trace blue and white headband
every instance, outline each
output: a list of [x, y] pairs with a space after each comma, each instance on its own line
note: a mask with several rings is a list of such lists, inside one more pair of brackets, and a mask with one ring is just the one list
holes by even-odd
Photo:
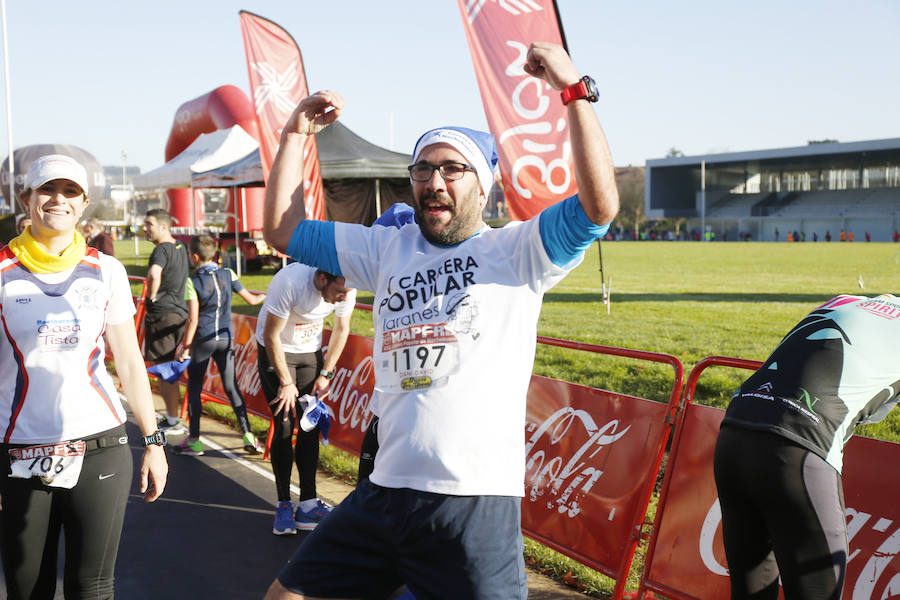
[[415, 146], [413, 154], [413, 163], [417, 162], [421, 153], [426, 147], [440, 143], [448, 144], [460, 153], [470, 165], [474, 167], [486, 200], [494, 182], [494, 173], [498, 160], [494, 139], [492, 135], [488, 133], [461, 127], [441, 127], [427, 132], [420, 137]]

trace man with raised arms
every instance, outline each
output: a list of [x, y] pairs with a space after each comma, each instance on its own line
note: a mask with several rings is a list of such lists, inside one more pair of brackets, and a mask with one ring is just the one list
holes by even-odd
[[[589, 100], [596, 99], [564, 50], [556, 45], [535, 42], [528, 51], [525, 71], [561, 91], [567, 109], [578, 194], [550, 207], [530, 220], [491, 230], [480, 217], [491, 187], [497, 159], [491, 135], [459, 127], [443, 127], [426, 132], [415, 145], [410, 173], [416, 222], [397, 229], [304, 220], [301, 167], [303, 142], [339, 117], [345, 104], [337, 92], [321, 91], [303, 100], [286, 123], [267, 187], [264, 230], [268, 242], [297, 260], [346, 278], [347, 285], [375, 292], [374, 399], [379, 408], [379, 449], [372, 474], [309, 535], [270, 588], [266, 598], [383, 598], [404, 583], [420, 598], [523, 598], [527, 597], [520, 525], [525, 466], [524, 435], [526, 393], [533, 365], [537, 321], [544, 293], [580, 263], [586, 248], [606, 232], [619, 207], [613, 165], [603, 132]], [[475, 418], [490, 427], [475, 427]]]

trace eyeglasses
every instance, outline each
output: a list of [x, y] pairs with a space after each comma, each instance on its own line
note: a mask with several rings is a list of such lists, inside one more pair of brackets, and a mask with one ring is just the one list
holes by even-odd
[[410, 177], [413, 181], [420, 182], [425, 182], [431, 179], [435, 170], [438, 170], [442, 178], [446, 181], [452, 181], [461, 179], [467, 171], [477, 172], [472, 166], [462, 163], [454, 162], [450, 162], [439, 165], [432, 165], [426, 162], [420, 162], [413, 165], [408, 166]]

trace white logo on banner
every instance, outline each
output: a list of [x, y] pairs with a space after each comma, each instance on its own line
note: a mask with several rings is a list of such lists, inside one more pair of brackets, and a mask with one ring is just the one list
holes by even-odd
[[[847, 581], [847, 588], [852, 582], [853, 586], [851, 600], [875, 600], [872, 595], [886, 569], [900, 553], [900, 527], [883, 540], [879, 547], [872, 552], [855, 582]], [[728, 576], [728, 570], [718, 562], [714, 555], [714, 539], [721, 522], [722, 515], [718, 497], [707, 512], [702, 526], [698, 548], [702, 562], [713, 574]], [[858, 534], [873, 516], [868, 513], [862, 512], [850, 507], [845, 507], [845, 517], [849, 519], [847, 526], [848, 544]], [[886, 600], [900, 595], [900, 574], [894, 572], [878, 600]], [[892, 519], [881, 517], [871, 525], [871, 529], [880, 533], [886, 532], [893, 523]], [[858, 547], [849, 554], [848, 563], [859, 555], [861, 551]]]
[[[543, 10], [541, 6], [533, 0], [490, 0], [497, 3], [500, 8], [515, 16], [525, 13], [525, 14]], [[469, 23], [473, 23], [481, 9], [488, 0], [469, 0], [466, 5]]]
[[[523, 77], [512, 93], [511, 104], [517, 115], [523, 119], [533, 121], [512, 127], [502, 132], [497, 142], [502, 146], [512, 136], [537, 136], [553, 134], [555, 126], [548, 120], [536, 121], [544, 117], [551, 105], [551, 99], [545, 94], [552, 89], [544, 82], [525, 73], [523, 66], [526, 60], [528, 48], [525, 44], [515, 41], [507, 41], [507, 45], [517, 50], [517, 56], [507, 67], [504, 74], [510, 77]], [[530, 199], [533, 194], [519, 182], [519, 173], [528, 166], [539, 170], [541, 181], [552, 194], [557, 195], [564, 193], [569, 187], [572, 176], [570, 168], [571, 142], [565, 141], [562, 145], [561, 152], [548, 162], [537, 154], [547, 154], [558, 151], [555, 143], [543, 143], [530, 137], [522, 140], [522, 148], [529, 153], [518, 157], [511, 169], [510, 178], [515, 191], [523, 198]], [[567, 128], [567, 122], [563, 117], [556, 121], [555, 131], [559, 134]], [[554, 184], [552, 175], [558, 171], [562, 176], [562, 183]]]
[[[370, 404], [371, 400], [370, 393], [363, 391], [369, 388], [368, 383], [374, 376], [372, 357], [367, 355], [351, 371], [343, 366], [338, 369], [332, 382], [326, 401], [336, 407], [335, 413], [339, 423], [361, 431], [366, 430], [373, 416]], [[323, 350], [328, 346], [323, 346]]]
[[254, 103], [257, 114], [261, 114], [266, 104], [271, 103], [280, 113], [287, 114], [293, 110], [296, 104], [291, 94], [299, 78], [298, 62], [295, 60], [290, 64], [285, 72], [279, 73], [269, 62], [258, 62], [250, 63], [251, 68], [258, 73], [261, 79], [254, 92]]
[[[580, 502], [605, 471], [583, 463], [582, 458], [594, 458], [600, 450], [620, 439], [630, 429], [630, 425], [619, 431], [619, 420], [612, 420], [599, 428], [587, 411], [565, 407], [558, 410], [537, 427], [531, 425], [528, 429], [532, 432], [526, 444], [526, 478], [531, 484], [527, 496], [534, 503], [548, 491], [553, 497], [547, 500], [546, 507], [572, 518], [581, 512]], [[567, 436], [581, 436], [586, 434], [587, 439], [567, 460], [561, 456], [551, 456], [546, 449], [533, 450], [539, 441], [546, 439], [550, 447], [558, 445]], [[581, 429], [571, 427], [578, 422], [582, 425]]]

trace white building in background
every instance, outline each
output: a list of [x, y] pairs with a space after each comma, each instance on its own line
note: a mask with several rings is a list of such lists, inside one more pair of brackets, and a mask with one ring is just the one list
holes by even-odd
[[847, 143], [823, 142], [800, 147], [655, 159], [646, 161], [645, 184], [645, 210], [648, 218], [687, 218], [687, 231], [712, 229], [718, 239], [738, 240], [746, 233], [754, 240], [785, 240], [788, 232], [798, 232], [806, 241], [824, 240], [827, 231], [836, 241], [841, 230], [854, 235], [856, 241], [864, 241], [867, 233], [872, 241], [891, 241], [900, 227], [900, 138]]

